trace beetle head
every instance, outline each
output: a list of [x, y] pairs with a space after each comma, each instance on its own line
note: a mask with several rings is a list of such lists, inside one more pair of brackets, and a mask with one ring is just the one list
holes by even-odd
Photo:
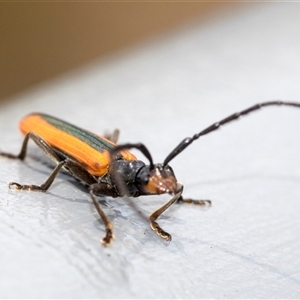
[[175, 177], [174, 173], [171, 167], [167, 165], [165, 166], [161, 164], [156, 164], [151, 167], [146, 165], [138, 174], [138, 179], [140, 183], [141, 188], [145, 194], [158, 194], [169, 193], [171, 194], [175, 192], [177, 187], [177, 181]]

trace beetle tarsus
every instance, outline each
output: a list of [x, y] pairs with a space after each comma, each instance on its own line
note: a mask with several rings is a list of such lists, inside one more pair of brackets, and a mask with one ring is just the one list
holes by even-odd
[[0, 152], [0, 156], [1, 156], [12, 159], [19, 159], [19, 155], [17, 155], [9, 153], [4, 152]]
[[179, 204], [183, 203], [195, 205], [201, 206], [209, 208], [212, 204], [211, 200], [206, 199], [204, 200], [197, 200], [189, 198], [181, 198], [177, 200], [178, 205]]
[[43, 189], [39, 186], [35, 185], [22, 185], [18, 183], [14, 182], [10, 182], [12, 183], [9, 183], [9, 188], [14, 188], [15, 190], [32, 191], [47, 191]]
[[24, 185], [22, 185], [18, 183], [14, 182], [10, 182], [8, 186], [9, 186], [10, 189], [13, 188], [17, 190], [22, 190], [22, 189]]
[[157, 222], [153, 221], [151, 221], [150, 226], [157, 234], [168, 242], [170, 242], [172, 240], [172, 236], [161, 228]]
[[111, 229], [106, 229], [106, 234], [105, 236], [101, 241], [102, 244], [107, 247], [108, 246], [109, 246], [114, 239], [114, 237], [113, 233]]

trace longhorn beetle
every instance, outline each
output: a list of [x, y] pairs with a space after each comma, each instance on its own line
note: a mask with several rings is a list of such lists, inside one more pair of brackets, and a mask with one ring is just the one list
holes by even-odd
[[[126, 196], [135, 197], [142, 195], [155, 195], [167, 193], [173, 195], [171, 199], [151, 214], [149, 218], [151, 228], [160, 236], [168, 241], [172, 240], [171, 235], [161, 228], [157, 221], [158, 217], [174, 203], [191, 203], [204, 206], [210, 206], [211, 202], [207, 200], [200, 200], [186, 199], [182, 198], [183, 185], [178, 182], [172, 169], [168, 163], [179, 154], [195, 140], [218, 129], [219, 127], [266, 106], [285, 106], [300, 107], [300, 103], [279, 101], [270, 101], [257, 104], [237, 113], [235, 113], [220, 121], [215, 123], [191, 137], [184, 138], [165, 159], [163, 163], [154, 164], [150, 153], [143, 143], [129, 143], [117, 145], [118, 130], [112, 136], [102, 137], [58, 119], [42, 113], [32, 113], [20, 121], [20, 129], [25, 136], [19, 155], [1, 152], [0, 155], [8, 158], [24, 160], [29, 139], [33, 140], [37, 146], [41, 148], [50, 159], [55, 162], [56, 166], [46, 181], [40, 185], [26, 185], [13, 182], [9, 183], [9, 188], [13, 187], [18, 190], [40, 191], [45, 192], [50, 187], [60, 170], [63, 169], [88, 186], [91, 198], [104, 224], [106, 233], [102, 240], [103, 245], [108, 246], [113, 239], [113, 225], [102, 209], [95, 195], [103, 196], [118, 197]], [[150, 161], [148, 165], [138, 159], [132, 154], [128, 150], [134, 148], [138, 150]]]

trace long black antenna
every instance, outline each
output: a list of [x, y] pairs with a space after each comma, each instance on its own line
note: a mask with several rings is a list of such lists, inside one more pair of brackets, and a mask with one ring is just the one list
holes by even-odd
[[149, 151], [144, 144], [140, 143], [132, 144], [133, 143], [129, 143], [125, 144], [117, 145], [112, 151], [111, 149], [110, 155], [113, 156], [118, 152], [122, 150], [130, 149], [134, 148], [140, 150], [145, 156], [149, 161], [150, 170], [152, 170], [154, 167], [153, 160], [151, 155]]
[[185, 138], [166, 158], [164, 161], [163, 165], [166, 165], [181, 152], [194, 141], [198, 139], [199, 137], [207, 134], [218, 129], [223, 125], [232, 121], [236, 120], [242, 116], [246, 115], [254, 111], [266, 106], [282, 106], [280, 105], [289, 106], [300, 107], [300, 103], [295, 102], [275, 101], [268, 101], [270, 102], [265, 102], [257, 104], [240, 112], [235, 113], [220, 121], [213, 124], [199, 133], [190, 138], [190, 137]]

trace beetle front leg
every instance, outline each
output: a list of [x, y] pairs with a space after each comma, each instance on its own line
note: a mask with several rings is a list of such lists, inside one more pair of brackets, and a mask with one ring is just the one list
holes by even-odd
[[96, 195], [104, 195], [106, 196], [117, 197], [118, 195], [116, 191], [112, 189], [109, 189], [106, 184], [102, 183], [95, 183], [90, 186], [90, 194], [97, 211], [99, 214], [104, 224], [106, 230], [106, 234], [105, 235], [101, 241], [104, 246], [109, 246], [114, 238], [113, 231], [113, 225], [102, 209], [97, 199]]
[[168, 241], [168, 242], [171, 241], [172, 237], [170, 234], [163, 230], [160, 226], [156, 221], [158, 217], [180, 198], [183, 190], [183, 185], [178, 183], [177, 190], [177, 191], [173, 198], [172, 198], [166, 203], [158, 209], [151, 214], [149, 218], [150, 220], [150, 227], [160, 236]]

